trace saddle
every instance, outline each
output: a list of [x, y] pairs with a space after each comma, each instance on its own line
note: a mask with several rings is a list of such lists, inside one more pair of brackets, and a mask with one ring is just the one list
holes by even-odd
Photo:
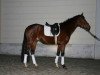
[[51, 28], [50, 29], [50, 30], [52, 34], [53, 35], [55, 40], [55, 44], [57, 44], [57, 35], [59, 34], [60, 30], [59, 24], [57, 23], [53, 23], [55, 24], [51, 25], [46, 22], [46, 24], [45, 25]]
[[50, 27], [52, 29], [50, 30], [53, 36], [58, 35], [59, 31], [60, 31], [58, 23], [53, 23], [55, 24], [51, 25], [46, 22], [46, 24], [45, 25]]

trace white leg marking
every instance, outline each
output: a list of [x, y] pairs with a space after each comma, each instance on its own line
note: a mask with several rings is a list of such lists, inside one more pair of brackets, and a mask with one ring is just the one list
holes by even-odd
[[58, 62], [59, 56], [56, 56], [55, 61], [56, 67], [60, 67], [58, 65]]
[[58, 63], [59, 56], [56, 56], [55, 61], [55, 63]]
[[25, 54], [24, 55], [24, 59], [23, 63], [25, 64], [25, 67], [27, 67], [27, 56], [29, 55]]
[[64, 65], [64, 57], [61, 57], [61, 65]]
[[35, 57], [36, 56], [32, 55], [31, 54], [33, 63], [35, 66], [38, 66], [36, 62]]

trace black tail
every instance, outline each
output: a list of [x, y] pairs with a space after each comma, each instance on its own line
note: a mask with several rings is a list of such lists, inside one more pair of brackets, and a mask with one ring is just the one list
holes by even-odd
[[28, 60], [29, 62], [29, 51], [27, 52], [27, 39], [24, 31], [24, 36], [22, 45], [21, 58], [21, 62], [25, 61], [24, 60], [24, 55], [26, 52], [28, 55], [27, 61]]
[[88, 32], [89, 34], [97, 40], [100, 41], [100, 38], [99, 38], [95, 35], [89, 31]]
[[24, 57], [26, 46], [27, 38], [26, 40], [25, 32], [24, 35], [22, 46], [21, 57], [21, 62], [23, 62], [24, 58]]

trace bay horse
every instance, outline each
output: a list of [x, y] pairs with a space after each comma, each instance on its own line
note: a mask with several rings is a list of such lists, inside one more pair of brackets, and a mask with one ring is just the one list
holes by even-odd
[[[55, 40], [53, 36], [45, 36], [44, 33], [44, 25], [38, 24], [33, 24], [31, 25], [30, 25], [25, 29], [23, 41], [22, 48], [21, 56], [21, 60], [24, 64], [26, 68], [27, 66], [27, 60], [30, 54], [31, 54], [32, 58], [32, 61], [35, 66], [38, 66], [36, 61], [35, 58], [34, 54], [35, 54], [36, 45], [38, 41], [42, 42], [44, 44], [50, 45], [50, 44], [54, 45], [55, 44]], [[59, 23], [60, 27], [60, 33], [57, 38], [57, 45], [58, 45], [55, 61], [56, 67], [60, 67], [58, 65], [58, 59], [61, 54], [61, 64], [63, 68], [66, 68], [64, 61], [65, 47], [69, 41], [72, 34], [75, 30], [78, 26], [79, 27], [89, 32], [94, 38], [98, 39], [97, 37], [90, 32], [90, 28], [91, 28], [89, 24], [86, 20], [83, 14], [84, 13], [77, 15], [63, 22]]]

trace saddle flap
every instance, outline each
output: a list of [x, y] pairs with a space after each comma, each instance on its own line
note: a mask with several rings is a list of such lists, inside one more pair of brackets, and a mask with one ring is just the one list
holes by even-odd
[[58, 23], [55, 23], [55, 24], [51, 26], [51, 32], [53, 35], [57, 35], [59, 32], [59, 28]]

